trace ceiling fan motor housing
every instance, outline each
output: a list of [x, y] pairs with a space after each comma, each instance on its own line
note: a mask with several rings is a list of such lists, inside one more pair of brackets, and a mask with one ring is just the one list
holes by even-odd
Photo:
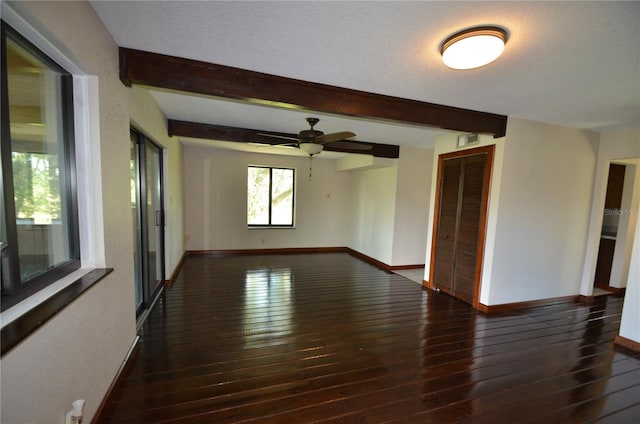
[[310, 129], [312, 130], [306, 130], [300, 131], [298, 137], [301, 142], [314, 142], [315, 138], [325, 134], [321, 131], [315, 130]]

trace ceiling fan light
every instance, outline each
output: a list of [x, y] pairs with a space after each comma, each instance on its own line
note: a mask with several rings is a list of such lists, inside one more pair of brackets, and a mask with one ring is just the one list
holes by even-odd
[[314, 155], [320, 153], [323, 149], [324, 146], [321, 144], [308, 142], [306, 143], [300, 143], [299, 146], [303, 151], [310, 155]]
[[506, 31], [497, 27], [476, 27], [455, 34], [443, 41], [441, 48], [442, 59], [446, 66], [453, 69], [474, 69], [489, 64], [498, 58], [503, 53], [507, 37]]

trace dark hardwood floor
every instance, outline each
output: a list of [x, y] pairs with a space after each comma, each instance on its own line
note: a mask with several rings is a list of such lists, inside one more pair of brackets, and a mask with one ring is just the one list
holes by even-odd
[[565, 303], [491, 316], [474, 311], [471, 307], [444, 294], [432, 292], [399, 275], [389, 274], [345, 253], [187, 258], [175, 284], [167, 291], [165, 302], [156, 305], [143, 328], [138, 352], [102, 416], [109, 423], [177, 422], [182, 423], [487, 423], [640, 423], [640, 354], [613, 345], [619, 325], [623, 299], [610, 296], [597, 297], [592, 305]]

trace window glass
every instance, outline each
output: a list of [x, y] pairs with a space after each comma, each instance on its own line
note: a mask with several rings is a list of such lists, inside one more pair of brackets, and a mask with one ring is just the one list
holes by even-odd
[[3, 23], [3, 85], [2, 102], [8, 110], [2, 113], [2, 146], [3, 222], [2, 241], [6, 247], [2, 276], [3, 295], [18, 293], [37, 277], [41, 283], [43, 277], [55, 269], [56, 273], [50, 282], [71, 271], [62, 271], [63, 267], [79, 268], [79, 250], [74, 170], [72, 83], [71, 76]]
[[272, 225], [293, 225], [293, 169], [272, 169]]
[[62, 91], [62, 75], [22, 48], [9, 38], [7, 42], [7, 68], [14, 195], [21, 279], [25, 281], [70, 258], [69, 240], [65, 235], [68, 231], [62, 197], [65, 180], [64, 169], [59, 166], [60, 155], [64, 155], [64, 135]]
[[247, 221], [249, 226], [293, 226], [294, 196], [294, 169], [289, 169], [251, 166], [248, 169], [247, 212]]
[[270, 204], [269, 200], [270, 172], [270, 168], [248, 167], [248, 225], [269, 225], [269, 208]]

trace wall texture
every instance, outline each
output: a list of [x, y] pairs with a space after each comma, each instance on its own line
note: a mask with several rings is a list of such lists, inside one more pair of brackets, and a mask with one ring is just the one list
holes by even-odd
[[[309, 159], [302, 157], [247, 153], [190, 144], [184, 147], [184, 185], [186, 250], [258, 249], [308, 247], [349, 247], [389, 265], [409, 265], [422, 263], [426, 236], [426, 214], [428, 203], [432, 150], [412, 148], [402, 149], [400, 159], [376, 162], [351, 160], [346, 167], [344, 159], [340, 161], [343, 171], [335, 171], [336, 160], [316, 158], [312, 164], [312, 177], [309, 179]], [[296, 229], [248, 229], [246, 223], [247, 167], [251, 165], [293, 167], [297, 170], [296, 187]]]
[[486, 282], [489, 290], [487, 304], [492, 305], [573, 295], [578, 293], [585, 249], [598, 144], [598, 134], [590, 132], [510, 118], [505, 143], [492, 272], [490, 281]]
[[129, 121], [126, 104], [127, 91], [118, 80], [118, 56], [117, 47], [88, 3], [62, 2], [21, 2], [19, 10], [27, 20], [57, 45], [72, 55], [72, 59], [90, 75], [98, 76], [99, 88], [100, 128], [102, 172], [104, 205], [104, 236], [106, 265], [115, 269], [113, 273], [61, 312], [16, 348], [2, 358], [2, 422], [37, 422], [44, 423], [61, 422], [72, 401], [79, 398], [86, 399], [86, 419], [90, 418], [95, 412], [135, 336], [135, 315], [133, 289], [132, 228], [129, 207], [128, 133]]
[[619, 160], [615, 162], [625, 165], [625, 177], [623, 185], [623, 193], [621, 203], [621, 208], [622, 214], [619, 218], [617, 233], [609, 285], [613, 287], [622, 288], [626, 287], [631, 260], [630, 260], [638, 214], [640, 199], [640, 157], [635, 159]]
[[[611, 161], [633, 159], [637, 162], [640, 157], [640, 128], [630, 128], [603, 132], [600, 137], [599, 147], [592, 192], [591, 211], [588, 228], [588, 236], [581, 278], [580, 294], [590, 295], [592, 291], [599, 245], [608, 177], [608, 172]], [[633, 230], [627, 237], [633, 238]], [[629, 247], [627, 247], [627, 255], [630, 255]], [[635, 187], [636, 193], [640, 188]]]
[[396, 206], [398, 165], [396, 162], [393, 166], [352, 172], [352, 187], [350, 211], [351, 234], [350, 247], [359, 252], [376, 259], [386, 264], [391, 264], [393, 260], [393, 246]]
[[640, 344], [640, 251], [640, 224], [635, 229], [635, 242], [632, 249], [631, 264], [628, 275], [628, 281], [623, 308], [619, 335]]
[[[592, 292], [601, 228], [609, 165], [613, 161], [620, 163], [635, 163], [637, 173], [640, 156], [640, 127], [606, 131], [601, 134], [595, 175], [592, 193], [591, 213], [589, 223], [585, 255], [583, 264], [580, 293], [589, 296]], [[638, 259], [640, 242], [640, 225], [637, 221], [639, 212], [636, 203], [635, 209], [629, 210], [630, 218], [635, 218], [635, 232], [632, 224], [627, 226], [628, 231], [624, 255], [629, 262], [629, 266], [625, 281], [624, 273], [620, 274], [620, 285], [627, 285], [620, 331], [621, 336], [634, 341], [640, 343], [640, 277], [640, 260]], [[637, 176], [633, 191], [637, 194], [640, 189]]]
[[[486, 306], [573, 295], [579, 293], [583, 262], [586, 247], [599, 137], [597, 133], [510, 118], [505, 138], [496, 140], [481, 136], [480, 145], [492, 144], [496, 145], [487, 213], [487, 228], [480, 294], [480, 302]], [[436, 189], [437, 159], [440, 154], [455, 150], [455, 136], [443, 135], [436, 140], [432, 186], [432, 200]], [[431, 205], [429, 215], [429, 233], [426, 261], [430, 261], [432, 224], [434, 211]], [[427, 264], [425, 278], [429, 277], [429, 268]]]
[[[184, 185], [186, 250], [213, 250], [324, 247], [340, 247], [348, 245], [349, 221], [349, 199], [352, 179], [348, 173], [333, 171], [334, 160], [314, 159], [312, 165], [312, 177], [309, 179], [309, 159], [302, 157], [256, 154], [188, 145], [184, 149]], [[290, 167], [296, 168], [296, 216], [295, 229], [248, 229], [246, 219], [247, 165]]]
[[[135, 121], [168, 149], [171, 181], [178, 177], [180, 170], [173, 158], [179, 154], [179, 146], [166, 137], [166, 128], [163, 117], [150, 97], [123, 86], [118, 77], [118, 48], [88, 2], [16, 2], [10, 4], [23, 19], [87, 75], [97, 77], [97, 98], [99, 128], [90, 142], [98, 142], [102, 163], [90, 171], [101, 172], [102, 188], [102, 223], [104, 263], [115, 270], [109, 276], [89, 290], [1, 359], [2, 388], [1, 410], [3, 423], [60, 423], [74, 399], [86, 399], [85, 421], [90, 422], [135, 338], [136, 328], [133, 270], [133, 230], [130, 207], [129, 158], [129, 133], [130, 119]], [[171, 210], [170, 250], [172, 264], [181, 254], [181, 206]], [[181, 185], [171, 182], [169, 191], [175, 202], [180, 202]]]
[[426, 249], [428, 227], [427, 229], [428, 218], [427, 213], [430, 202], [433, 155], [433, 149], [414, 148], [401, 146], [398, 167], [396, 198], [396, 208], [394, 224], [394, 234], [392, 260], [390, 264], [395, 266], [424, 264], [424, 253]]
[[165, 185], [164, 200], [167, 224], [165, 228], [165, 278], [169, 278], [176, 268], [184, 252], [183, 231], [183, 224], [184, 220], [182, 190], [183, 184], [182, 163], [182, 147], [178, 140], [168, 136], [165, 116], [156, 103], [152, 96], [147, 90], [134, 86], [127, 90], [128, 107], [132, 124], [145, 133], [156, 143], [162, 147], [164, 162], [164, 179]]

